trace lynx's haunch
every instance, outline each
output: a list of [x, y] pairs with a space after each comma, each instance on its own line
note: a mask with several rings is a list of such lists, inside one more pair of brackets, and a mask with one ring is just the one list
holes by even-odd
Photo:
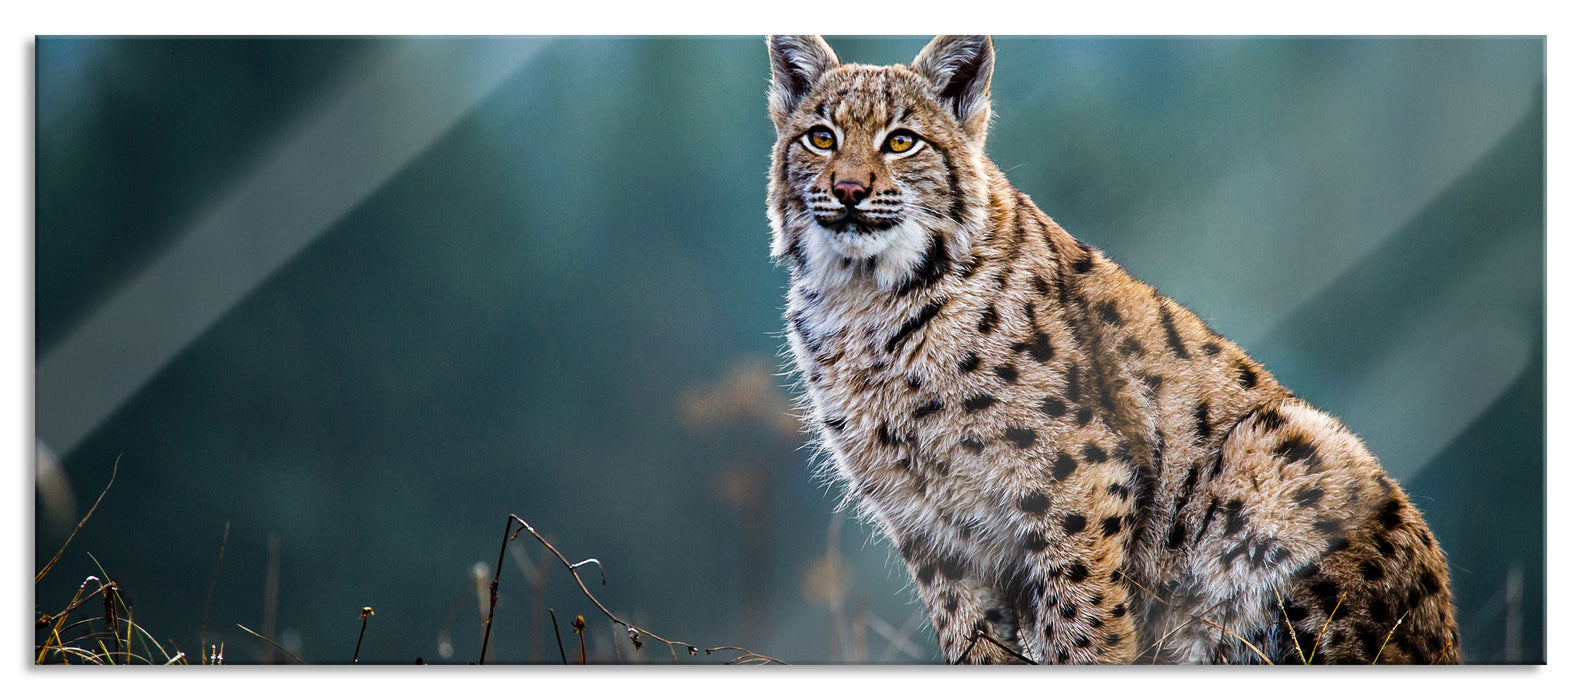
[[792, 279], [785, 313], [791, 350], [805, 394], [803, 412], [849, 502], [892, 540], [913, 577], [948, 661], [981, 663], [1017, 661], [1015, 654], [1043, 663], [1457, 662], [1459, 654], [1445, 560], [1421, 516], [1361, 442], [1338, 422], [1295, 397], [1231, 341], [1061, 228], [1011, 185], [984, 153], [994, 52], [988, 37], [944, 37], [932, 41], [909, 66], [843, 65], [819, 37], [770, 37], [770, 111], [776, 130], [768, 197], [774, 255], [788, 265]]

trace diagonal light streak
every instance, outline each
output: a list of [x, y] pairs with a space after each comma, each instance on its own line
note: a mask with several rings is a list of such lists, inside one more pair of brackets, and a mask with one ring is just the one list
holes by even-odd
[[373, 62], [293, 128], [263, 158], [261, 164], [199, 216], [178, 241], [91, 314], [36, 365], [36, 424], [40, 439], [64, 457], [189, 344], [289, 260], [397, 174], [546, 46], [548, 39], [424, 39], [390, 42]]

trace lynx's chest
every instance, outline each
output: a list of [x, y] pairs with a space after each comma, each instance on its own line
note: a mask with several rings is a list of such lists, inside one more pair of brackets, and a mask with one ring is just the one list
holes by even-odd
[[1119, 437], [1079, 392], [1084, 364], [1079, 340], [1060, 322], [1052, 301], [1009, 295], [972, 294], [969, 286], [958, 293], [920, 300], [909, 306], [865, 306], [793, 291], [787, 315], [793, 351], [807, 391], [810, 423], [833, 458], [833, 472], [863, 511], [924, 529], [947, 529], [967, 541], [1006, 544], [1021, 517], [1038, 517], [1054, 505], [1074, 508], [1128, 476]]

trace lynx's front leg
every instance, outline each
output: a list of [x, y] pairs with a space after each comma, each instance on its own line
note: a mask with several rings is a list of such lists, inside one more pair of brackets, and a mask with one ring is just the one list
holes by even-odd
[[[1026, 653], [1043, 663], [1089, 663], [1122, 664], [1131, 662], [1136, 652], [1136, 634], [1126, 604], [1127, 598], [1119, 549], [1096, 546], [1106, 533], [1120, 534], [1120, 518], [1091, 522], [1085, 514], [1071, 514], [1050, 519], [1040, 528], [1022, 536], [1021, 544], [1026, 551], [1023, 570], [1009, 581], [1008, 589], [1024, 611], [1020, 636]], [[1048, 544], [1060, 537], [1060, 547]]]
[[990, 637], [1013, 649], [1018, 649], [1018, 620], [1014, 609], [997, 590], [971, 567], [969, 559], [952, 546], [926, 543], [919, 539], [898, 534], [893, 527], [887, 527], [891, 539], [899, 544], [901, 555], [916, 583], [922, 601], [926, 607], [947, 663], [986, 664], [1006, 664], [1019, 662], [1016, 657], [985, 637]]

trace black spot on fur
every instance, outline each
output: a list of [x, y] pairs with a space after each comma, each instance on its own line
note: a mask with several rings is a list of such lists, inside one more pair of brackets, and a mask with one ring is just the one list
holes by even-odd
[[944, 276], [950, 269], [950, 265], [946, 250], [946, 246], [943, 234], [935, 231], [931, 238], [929, 247], [925, 254], [920, 267], [913, 271], [911, 275], [896, 293], [900, 295], [932, 285]]
[[1062, 522], [1062, 527], [1067, 534], [1075, 534], [1086, 528], [1086, 519], [1084, 515], [1072, 513], [1066, 516]]
[[1253, 426], [1265, 432], [1275, 432], [1282, 428], [1286, 423], [1285, 418], [1273, 407], [1267, 406], [1259, 409], [1255, 414], [1253, 421]]
[[1395, 546], [1385, 537], [1383, 533], [1375, 534], [1373, 542], [1380, 555], [1386, 558], [1393, 558], [1396, 553]]
[[1091, 247], [1082, 246], [1082, 254], [1073, 262], [1072, 269], [1081, 275], [1090, 271], [1094, 261]]
[[1034, 491], [1025, 495], [1019, 500], [1018, 507], [1024, 511], [1036, 515], [1042, 515], [1047, 511], [1051, 503], [1049, 497], [1043, 493]]
[[1248, 389], [1254, 388], [1258, 382], [1258, 377], [1252, 367], [1243, 361], [1239, 361], [1237, 364], [1239, 374], [1238, 381], [1241, 386]]
[[1076, 648], [1086, 648], [1091, 646], [1091, 640], [1086, 636], [1079, 636], [1073, 643]]
[[1359, 573], [1364, 580], [1372, 581], [1381, 579], [1383, 576], [1383, 570], [1379, 563], [1372, 561], [1364, 561], [1359, 568]]
[[1077, 463], [1071, 457], [1063, 452], [1060, 452], [1052, 463], [1051, 468], [1051, 472], [1055, 481], [1062, 481], [1077, 469]]
[[914, 418], [922, 418], [937, 412], [943, 409], [943, 403], [937, 399], [933, 399], [924, 404], [917, 407], [913, 413]]
[[1324, 495], [1323, 488], [1313, 487], [1304, 490], [1296, 494], [1293, 498], [1294, 503], [1299, 507], [1306, 508], [1313, 507]]
[[966, 567], [966, 561], [957, 555], [952, 555], [944, 558], [939, 562], [939, 572], [948, 580], [960, 580], [964, 575]]
[[1050, 337], [1045, 333], [1041, 331], [1035, 333], [1034, 337], [1029, 341], [1026, 350], [1031, 357], [1039, 362], [1046, 362], [1053, 358], [1054, 350], [1050, 342]]
[[1246, 553], [1249, 547], [1249, 542], [1244, 539], [1238, 545], [1220, 556], [1220, 563], [1222, 568], [1228, 568], [1237, 558]]
[[1217, 497], [1213, 497], [1207, 509], [1202, 522], [1194, 540], [1194, 544], [1201, 542], [1208, 528], [1216, 513], [1219, 506], [1219, 501]]
[[1077, 614], [1077, 610], [1074, 604], [1068, 602], [1068, 603], [1063, 604], [1060, 610], [1060, 616], [1064, 619], [1074, 619]]
[[1433, 595], [1438, 593], [1442, 585], [1438, 577], [1434, 573], [1425, 571], [1420, 577], [1419, 582], [1425, 595]]
[[1118, 310], [1116, 303], [1112, 300], [1106, 300], [1095, 307], [1096, 312], [1098, 313], [1101, 321], [1107, 325], [1116, 326], [1122, 325], [1123, 319]]
[[1124, 485], [1117, 483], [1112, 483], [1108, 488], [1108, 493], [1116, 497], [1121, 500], [1128, 498], [1130, 492], [1129, 488]]
[[1111, 616], [1115, 618], [1120, 618], [1126, 616], [1127, 609], [1125, 604], [1121, 603], [1113, 607], [1111, 611]]
[[1214, 342], [1204, 342], [1201, 347], [1205, 354], [1212, 356], [1216, 356], [1220, 353], [1222, 349], [1220, 345]]
[[969, 398], [964, 401], [963, 405], [967, 413], [975, 413], [984, 410], [998, 401], [995, 396], [988, 394], [979, 394]]
[[1292, 578], [1296, 580], [1301, 580], [1309, 578], [1317, 574], [1319, 570], [1319, 565], [1315, 562], [1309, 562], [1292, 573]]
[[885, 352], [894, 352], [897, 346], [910, 335], [926, 325], [942, 308], [944, 304], [944, 299], [932, 301], [904, 324], [890, 339], [885, 346]]
[[1144, 354], [1144, 348], [1136, 337], [1128, 336], [1120, 345], [1117, 350], [1122, 357], [1129, 357], [1140, 356]]
[[985, 308], [980, 318], [977, 328], [980, 334], [990, 334], [997, 326], [1000, 318], [996, 308], [992, 305]]
[[991, 608], [985, 612], [984, 618], [987, 622], [994, 623], [998, 623], [1004, 618], [1000, 610], [995, 608]]
[[981, 441], [969, 436], [962, 438], [961, 443], [963, 447], [976, 454], [981, 454], [984, 449], [984, 445]]
[[[1313, 595], [1321, 599], [1332, 600], [1338, 596], [1339, 591], [1336, 583], [1326, 579], [1319, 579], [1311, 585], [1310, 590]], [[1325, 608], [1329, 609], [1333, 609], [1333, 605], [1326, 605]]]
[[1369, 603], [1368, 609], [1370, 618], [1376, 622], [1381, 623], [1389, 622], [1395, 618], [1394, 613], [1388, 601], [1381, 599], [1375, 599]]
[[1065, 414], [1067, 409], [1066, 403], [1057, 397], [1052, 396], [1044, 399], [1040, 406], [1042, 412], [1052, 417], [1059, 417]]
[[1167, 538], [1166, 547], [1173, 549], [1178, 548], [1183, 542], [1186, 532], [1185, 524], [1177, 521], [1173, 526]]
[[839, 432], [843, 431], [846, 425], [846, 419], [843, 417], [831, 417], [823, 421], [825, 426], [834, 432]]
[[1165, 332], [1167, 345], [1178, 358], [1187, 359], [1190, 355], [1181, 338], [1176, 328], [1173, 317], [1167, 305], [1162, 302], [1159, 306], [1159, 317], [1162, 327]]
[[1015, 383], [1019, 376], [1016, 368], [1010, 364], [1005, 364], [995, 368], [995, 373], [1003, 380], [1007, 383]]
[[969, 373], [977, 369], [980, 364], [980, 359], [978, 355], [975, 351], [969, 351], [958, 363], [958, 370], [963, 373]]
[[1104, 536], [1112, 536], [1116, 534], [1120, 531], [1122, 526], [1121, 517], [1117, 516], [1113, 516], [1104, 519], [1101, 524], [1102, 532]]
[[1209, 407], [1206, 401], [1198, 403], [1195, 416], [1196, 418], [1196, 433], [1200, 441], [1206, 442], [1211, 437], [1212, 427], [1209, 421]]
[[1348, 539], [1344, 537], [1333, 537], [1326, 541], [1326, 549], [1325, 554], [1329, 554], [1343, 550], [1349, 547], [1350, 543]]
[[1313, 529], [1318, 532], [1328, 534], [1338, 534], [1341, 529], [1341, 525], [1339, 521], [1333, 520], [1316, 521], [1313, 525]]
[[1298, 462], [1308, 460], [1316, 456], [1316, 448], [1304, 435], [1294, 435], [1286, 438], [1275, 448], [1274, 455], [1288, 462]]
[[1228, 502], [1225, 507], [1226, 516], [1225, 535], [1227, 538], [1239, 531], [1246, 523], [1242, 513], [1244, 502], [1240, 499], [1235, 499]]
[[1104, 449], [1093, 443], [1089, 443], [1084, 447], [1083, 454], [1083, 458], [1090, 463], [1101, 463], [1107, 460], [1108, 456]]
[[877, 431], [877, 438], [882, 445], [891, 446], [897, 445], [903, 443], [903, 438], [892, 433], [887, 423], [881, 423]]
[[936, 572], [936, 567], [934, 563], [931, 562], [922, 564], [918, 567], [916, 575], [917, 579], [924, 584], [930, 582], [935, 578]]
[[1393, 530], [1400, 527], [1402, 523], [1400, 514], [1402, 506], [1400, 500], [1392, 497], [1382, 505], [1378, 514], [1378, 519], [1381, 525], [1387, 530]]
[[1092, 411], [1086, 408], [1082, 408], [1077, 411], [1075, 416], [1078, 427], [1084, 427], [1089, 423], [1093, 416]]
[[1066, 570], [1066, 575], [1069, 580], [1074, 583], [1079, 583], [1087, 579], [1089, 572], [1086, 566], [1079, 562], [1069, 564]]
[[[1144, 386], [1146, 393], [1150, 396], [1154, 396], [1165, 379], [1157, 374], [1148, 374], [1143, 379]], [[1113, 397], [1107, 394], [1101, 397], [1105, 402], [1107, 408], [1113, 411]]]
[[1307, 607], [1297, 604], [1291, 604], [1284, 607], [1284, 616], [1293, 624], [1298, 623], [1304, 620], [1310, 615], [1310, 611]]
[[1018, 448], [1024, 449], [1033, 445], [1037, 436], [1035, 431], [1029, 428], [1017, 427], [1007, 428], [1004, 433], [1004, 439], [1012, 443]]
[[1022, 544], [1023, 548], [1034, 553], [1044, 550], [1049, 545], [1046, 539], [1041, 533], [1034, 531], [1026, 534], [1023, 539]]

